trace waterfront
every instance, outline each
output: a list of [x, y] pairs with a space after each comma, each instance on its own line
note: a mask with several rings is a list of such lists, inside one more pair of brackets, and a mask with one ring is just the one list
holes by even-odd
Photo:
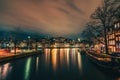
[[57, 49], [53, 48], [54, 49], [44, 49], [43, 51], [44, 53], [39, 55], [27, 57], [28, 58], [23, 58], [15, 60], [5, 63], [1, 64], [0, 67], [0, 80], [69, 80], [88, 80], [118, 80], [120, 79], [116, 76], [112, 76], [103, 70], [99, 69], [99, 67], [93, 64], [85, 55], [81, 55], [78, 51], [78, 48], [61, 48]]

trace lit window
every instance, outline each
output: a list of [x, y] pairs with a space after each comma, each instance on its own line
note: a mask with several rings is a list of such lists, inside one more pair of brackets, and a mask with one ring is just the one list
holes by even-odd
[[116, 41], [118, 41], [118, 37], [116, 37]]
[[120, 40], [120, 35], [119, 37], [119, 42]]
[[113, 33], [112, 38], [114, 38], [114, 34]]
[[113, 45], [115, 45], [115, 41], [113, 41]]

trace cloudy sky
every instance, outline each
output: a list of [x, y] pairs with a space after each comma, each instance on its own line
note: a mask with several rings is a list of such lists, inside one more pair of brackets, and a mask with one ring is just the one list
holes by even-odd
[[18, 27], [27, 32], [35, 32], [47, 34], [52, 35], [67, 36], [76, 35], [80, 33], [84, 28], [85, 23], [89, 20], [89, 17], [92, 12], [94, 12], [95, 9], [99, 4], [100, 6], [101, 0], [0, 0], [0, 28], [3, 30], [13, 30], [17, 27]]

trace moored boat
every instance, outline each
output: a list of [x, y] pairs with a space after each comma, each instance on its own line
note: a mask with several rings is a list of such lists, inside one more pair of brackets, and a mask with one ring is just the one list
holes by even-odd
[[92, 52], [86, 52], [86, 54], [90, 60], [99, 66], [103, 68], [104, 68], [115, 71], [120, 72], [120, 61], [119, 63], [120, 57], [117, 57], [106, 54], [100, 54]]

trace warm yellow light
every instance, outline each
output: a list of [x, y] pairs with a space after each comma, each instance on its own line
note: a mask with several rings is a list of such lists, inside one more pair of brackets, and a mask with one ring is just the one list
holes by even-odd
[[57, 49], [52, 49], [52, 62], [53, 70], [56, 71], [57, 65]]

